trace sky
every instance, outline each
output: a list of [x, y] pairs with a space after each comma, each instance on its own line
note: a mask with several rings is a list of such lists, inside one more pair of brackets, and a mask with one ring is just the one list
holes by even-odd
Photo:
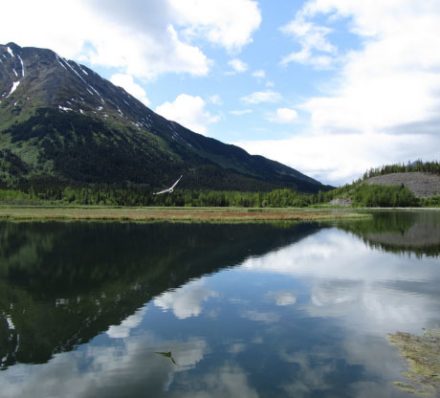
[[14, 42], [19, 45], [49, 48], [63, 56], [86, 65], [129, 92], [161, 115], [178, 122], [198, 133], [241, 146], [252, 154], [260, 154], [288, 165], [325, 183], [340, 185], [358, 178], [369, 168], [391, 163], [417, 160], [440, 160], [440, 0], [257, 0], [3, 0], [1, 7], [3, 17], [0, 26], [0, 43]]

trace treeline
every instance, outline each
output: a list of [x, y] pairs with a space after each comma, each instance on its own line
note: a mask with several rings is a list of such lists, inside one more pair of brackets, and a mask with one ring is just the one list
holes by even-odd
[[317, 205], [328, 205], [333, 198], [346, 198], [351, 200], [353, 207], [393, 207], [424, 206], [440, 206], [440, 197], [421, 199], [416, 198], [410, 190], [403, 186], [388, 186], [359, 184], [345, 186], [331, 191], [314, 194], [305, 194], [296, 192], [289, 189], [279, 189], [268, 192], [213, 191], [177, 190], [173, 194], [155, 195], [147, 188], [137, 186], [129, 187], [98, 186], [58, 187], [30, 187], [26, 190], [0, 189], [0, 201], [4, 203], [32, 204], [50, 202], [60, 205], [89, 205], [112, 206], [149, 206], [184, 207], [255, 207], [259, 208], [272, 207], [305, 207]]
[[353, 203], [355, 206], [366, 207], [416, 207], [420, 205], [419, 199], [406, 187], [402, 185], [400, 186], [388, 186], [364, 184], [360, 184], [354, 191], [353, 198]]
[[312, 195], [299, 193], [288, 189], [280, 189], [269, 192], [212, 191], [200, 190], [176, 190], [173, 194], [153, 195], [150, 189], [136, 186], [130, 187], [96, 186], [70, 187], [48, 187], [44, 188], [40, 186], [39, 188], [31, 187], [25, 190], [0, 190], [0, 200], [10, 202], [55, 202], [68, 205], [102, 205], [125, 206], [154, 206], [227, 207], [304, 207], [324, 202], [324, 194], [320, 193]]
[[392, 173], [407, 172], [425, 172], [435, 174], [440, 174], [440, 162], [435, 161], [431, 162], [425, 162], [418, 160], [414, 162], [409, 162], [406, 164], [393, 164], [371, 169], [364, 173], [363, 178], [364, 180], [372, 177], [379, 176]]
[[300, 193], [289, 189], [278, 189], [267, 192], [231, 191], [209, 190], [187, 190], [178, 188], [171, 194], [153, 195], [151, 187], [133, 184], [126, 184], [121, 186], [100, 184], [74, 185], [67, 183], [61, 184], [58, 180], [47, 178], [23, 184], [14, 188], [0, 187], [0, 202], [15, 204], [36, 204], [53, 202], [58, 205], [141, 206], [235, 207], [293, 207], [324, 206], [329, 205], [333, 199], [347, 199], [356, 207], [398, 207], [419, 206], [440, 207], [440, 196], [427, 198], [418, 198], [407, 188], [402, 185], [398, 186], [371, 185], [358, 181], [348, 185], [328, 191], [311, 194]]

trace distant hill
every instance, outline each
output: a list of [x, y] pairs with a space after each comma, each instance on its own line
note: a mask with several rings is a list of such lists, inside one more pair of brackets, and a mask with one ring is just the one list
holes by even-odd
[[328, 188], [319, 182], [287, 166], [260, 156], [252, 156], [242, 149], [193, 132], [179, 124], [159, 116], [121, 88], [102, 78], [92, 70], [73, 61], [64, 59], [51, 50], [27, 47], [23, 48], [13, 43], [0, 46], [0, 186], [11, 186], [46, 182], [52, 184], [91, 184], [136, 185], [152, 189], [161, 188], [170, 184], [180, 175], [185, 175], [180, 186], [186, 188], [253, 191], [280, 188], [290, 188], [300, 192], [317, 192]]
[[398, 186], [402, 185], [406, 187], [417, 197], [428, 197], [440, 195], [440, 175], [423, 172], [404, 172], [402, 173], [393, 173], [372, 177], [365, 180], [366, 183], [372, 185], [377, 185]]
[[322, 201], [329, 204], [339, 206], [394, 207], [423, 206], [440, 206], [440, 162], [427, 162], [417, 161], [406, 164], [400, 164], [388, 165], [378, 168], [371, 169], [364, 174], [362, 178], [350, 184], [337, 188], [326, 193], [322, 197]]

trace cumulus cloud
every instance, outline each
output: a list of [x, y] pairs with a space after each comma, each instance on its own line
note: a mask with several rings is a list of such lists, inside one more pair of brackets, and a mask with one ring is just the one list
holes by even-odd
[[247, 71], [248, 67], [248, 65], [244, 62], [241, 60], [237, 58], [236, 58], [229, 61], [228, 64], [232, 69], [235, 73], [241, 73]]
[[185, 35], [191, 37], [202, 37], [210, 42], [221, 46], [230, 51], [238, 51], [245, 45], [252, 41], [252, 33], [260, 26], [262, 18], [257, 2], [253, 0], [212, 0], [208, 1], [190, 0], [168, 0], [171, 6], [177, 15], [177, 21], [185, 27]]
[[336, 47], [326, 37], [331, 33], [331, 29], [327, 27], [318, 25], [310, 21], [306, 21], [302, 12], [299, 12], [294, 20], [281, 28], [282, 32], [290, 36], [296, 40], [300, 46], [300, 50], [291, 53], [282, 58], [281, 64], [286, 65], [292, 62], [296, 62], [304, 64], [308, 64], [318, 68], [326, 68], [330, 66], [333, 60], [331, 55], [336, 53]]
[[256, 2], [251, 0], [197, 2], [197, 0], [151, 0], [147, 1], [133, 0], [124, 3], [114, 0], [107, 1], [101, 0], [66, 0], [61, 4], [48, 0], [42, 0], [37, 3], [20, 0], [2, 5], [3, 15], [20, 15], [20, 26], [18, 27], [14, 18], [7, 18], [0, 26], [0, 42], [16, 41], [19, 45], [51, 48], [66, 57], [105, 67], [117, 68], [121, 73], [129, 74], [137, 78], [151, 79], [163, 73], [188, 73], [194, 75], [207, 75], [212, 62], [194, 42], [202, 39], [220, 46], [229, 51], [239, 51], [245, 45], [252, 41], [252, 34], [261, 24], [261, 14]]
[[273, 113], [268, 115], [268, 120], [277, 123], [283, 124], [287, 124], [292, 123], [296, 121], [298, 117], [298, 114], [296, 110], [289, 108], [279, 108]]
[[380, 165], [395, 162], [405, 162], [409, 159], [417, 158], [422, 156], [426, 159], [437, 159], [440, 145], [439, 137], [434, 134], [396, 134], [375, 132], [362, 134], [347, 133], [333, 134], [323, 133], [299, 134], [280, 140], [241, 141], [236, 143], [252, 154], [261, 154], [269, 158], [276, 159], [322, 181], [333, 184], [341, 184], [345, 182], [350, 182], [360, 177], [366, 170], [375, 165]]
[[282, 99], [281, 94], [272, 90], [267, 90], [263, 91], [260, 91], [254, 92], [248, 95], [241, 98], [242, 102], [249, 104], [272, 103], [278, 102]]
[[115, 74], [111, 76], [110, 81], [114, 84], [123, 88], [129, 93], [135, 97], [148, 106], [150, 102], [148, 98], [144, 89], [138, 84], [134, 81], [133, 76], [126, 74]]
[[332, 131], [338, 130], [367, 131], [389, 128], [434, 118], [439, 105], [440, 76], [438, 72], [440, 65], [440, 55], [431, 49], [440, 47], [440, 5], [435, 2], [415, 3], [409, 0], [385, 2], [350, 2], [340, 0], [312, 1], [306, 4], [304, 12], [310, 18], [324, 14], [351, 18], [352, 31], [359, 36], [363, 43], [362, 49], [348, 53], [337, 84], [327, 95], [312, 98], [303, 105], [311, 114], [313, 127]]
[[193, 96], [186, 94], [181, 94], [172, 102], [166, 102], [157, 107], [155, 111], [168, 119], [175, 121], [196, 132], [202, 134], [206, 134], [208, 130], [208, 125], [216, 123], [220, 120], [219, 116], [213, 115], [205, 109], [206, 103], [200, 96]]
[[[414, 2], [410, 0], [396, 0], [384, 2], [354, 2], [343, 0], [309, 0], [284, 30], [297, 39], [304, 53], [308, 48], [312, 57], [322, 54], [337, 58], [338, 70], [334, 78], [321, 88], [321, 94], [311, 97], [296, 106], [309, 116], [309, 125], [301, 132], [279, 141], [270, 140], [242, 143], [245, 149], [285, 162], [329, 183], [337, 184], [348, 182], [361, 176], [366, 169], [388, 163], [405, 162], [419, 158], [426, 160], [438, 159], [438, 151], [433, 150], [440, 147], [440, 119], [437, 112], [440, 107], [440, 53], [431, 49], [440, 47], [440, 4], [436, 2]], [[356, 35], [360, 43], [358, 48], [340, 56], [328, 39], [329, 30], [319, 28], [326, 20], [344, 18], [352, 34]]]

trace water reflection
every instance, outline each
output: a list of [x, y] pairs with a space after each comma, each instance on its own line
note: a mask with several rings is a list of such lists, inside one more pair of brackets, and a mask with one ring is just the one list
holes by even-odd
[[218, 293], [205, 287], [202, 281], [194, 281], [178, 289], [169, 291], [166, 292], [154, 299], [154, 304], [158, 307], [164, 310], [171, 310], [177, 318], [182, 319], [200, 315], [203, 302], [209, 299], [209, 298], [218, 296]]
[[432, 326], [430, 321], [437, 318], [440, 308], [440, 269], [438, 259], [429, 257], [424, 260], [422, 265], [415, 266], [414, 258], [398, 256], [378, 250], [372, 250], [361, 241], [339, 230], [324, 229], [294, 245], [290, 245], [262, 256], [247, 259], [241, 266], [250, 272], [275, 273], [308, 283], [310, 287], [310, 302], [303, 306], [311, 316], [328, 317], [343, 317], [351, 327], [367, 329], [374, 333], [383, 334], [404, 328], [410, 331], [420, 330], [420, 325]]
[[[1, 396], [10, 397], [215, 397], [407, 397], [406, 393], [395, 388], [391, 382], [401, 379], [405, 364], [387, 340], [387, 333], [398, 331], [415, 332], [440, 325], [440, 265], [438, 257], [438, 213], [376, 213], [373, 219], [333, 227], [303, 224], [283, 228], [265, 225], [238, 225], [10, 224], [0, 224], [0, 353], [5, 371], [0, 372]], [[430, 239], [417, 241], [412, 238], [416, 232]]]
[[423, 210], [415, 211], [409, 211], [401, 210], [399, 211], [375, 211], [371, 220], [363, 220], [355, 222], [341, 224], [342, 229], [352, 232], [358, 236], [362, 237], [364, 241], [374, 248], [379, 248], [383, 250], [398, 253], [433, 256], [440, 256], [440, 212]]
[[182, 285], [190, 280], [238, 263], [251, 254], [258, 254], [288, 244], [312, 233], [319, 228], [315, 225], [303, 225], [287, 228], [265, 226], [156, 224], [152, 225], [81, 223], [64, 224], [54, 223], [31, 223], [27, 224], [1, 223], [0, 231], [0, 367], [4, 368], [17, 362], [32, 363], [45, 363], [56, 352], [68, 351], [105, 331], [112, 337], [128, 335], [131, 328], [138, 325], [143, 312], [133, 313], [157, 295], [155, 303], [163, 309], [171, 308], [180, 319], [199, 314], [202, 302], [215, 293], [207, 291], [198, 283], [159, 295], [163, 292]]

